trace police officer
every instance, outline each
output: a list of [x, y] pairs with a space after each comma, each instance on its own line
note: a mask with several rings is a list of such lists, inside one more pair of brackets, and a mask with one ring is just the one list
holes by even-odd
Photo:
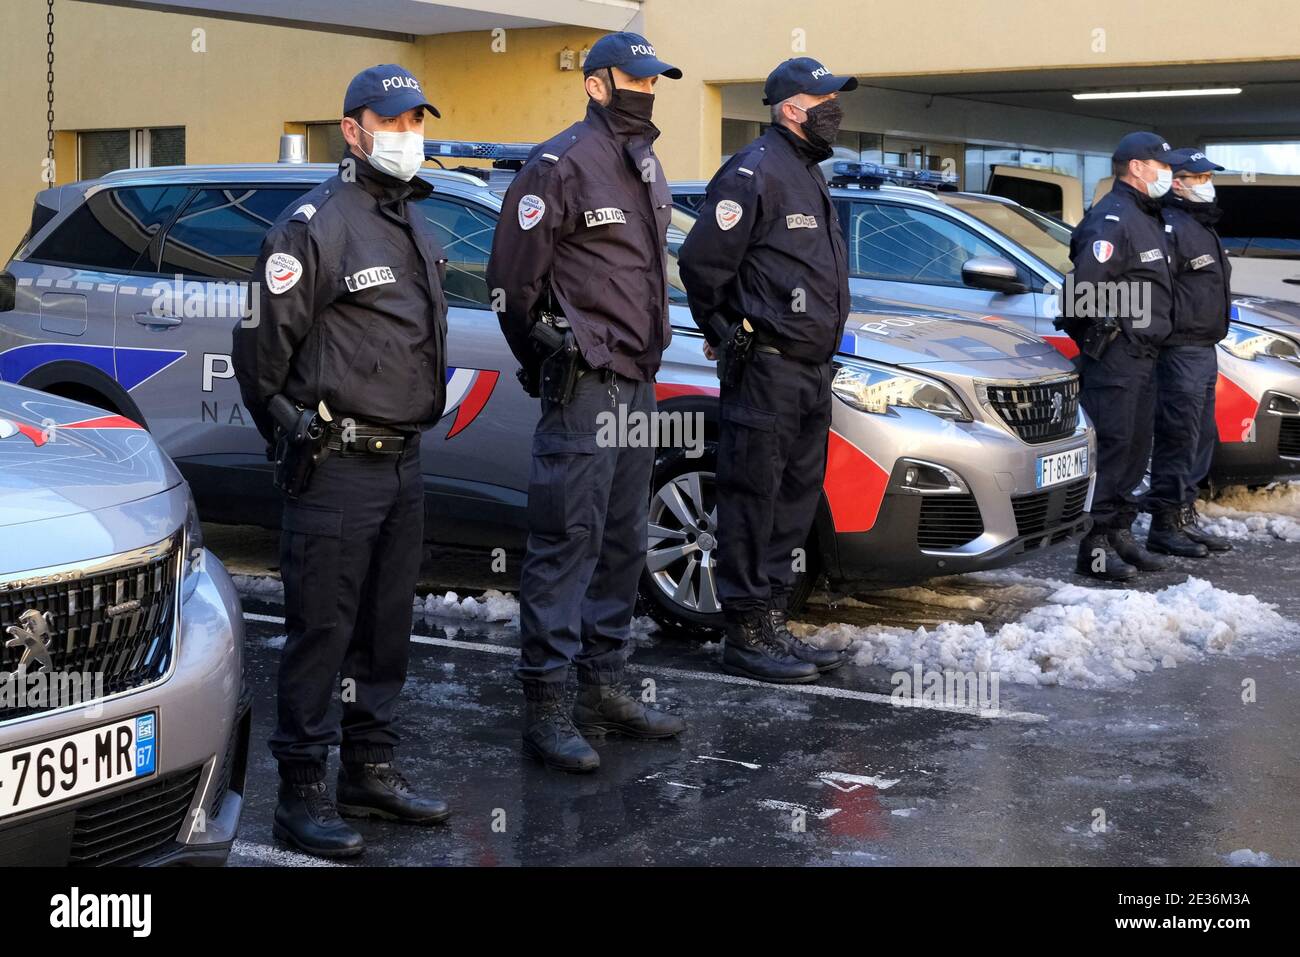
[[787, 607], [801, 550], [807, 541], [823, 483], [831, 409], [831, 365], [850, 309], [846, 245], [819, 163], [830, 158], [843, 113], [837, 94], [857, 88], [857, 78], [836, 76], [814, 59], [802, 57], [783, 62], [766, 78], [764, 103], [772, 110], [772, 127], [722, 165], [707, 187], [705, 203], [679, 254], [679, 266], [692, 314], [707, 340], [706, 355], [720, 357], [721, 415], [717, 471], [719, 544], [718, 587], [725, 627], [722, 667], [730, 673], [777, 683], [806, 683], [843, 663], [842, 654], [800, 641], [788, 630]]
[[1175, 308], [1174, 330], [1161, 348], [1156, 367], [1157, 399], [1150, 491], [1142, 502], [1153, 518], [1146, 545], [1150, 551], [1186, 557], [1204, 557], [1212, 551], [1230, 551], [1232, 543], [1199, 527], [1195, 505], [1199, 485], [1209, 472], [1217, 439], [1215, 392], [1217, 380], [1217, 344], [1227, 335], [1231, 310], [1231, 266], [1215, 226], [1222, 214], [1216, 202], [1212, 173], [1224, 170], [1199, 151], [1186, 148], [1174, 163], [1172, 189], [1164, 198], [1163, 216], [1172, 229]]
[[[282, 778], [273, 834], [309, 853], [337, 858], [362, 853], [363, 837], [339, 816], [376, 817], [418, 824], [441, 822], [450, 814], [444, 802], [418, 796], [394, 763], [394, 712], [406, 676], [414, 590], [422, 552], [423, 508], [420, 432], [439, 421], [445, 402], [446, 304], [441, 286], [445, 257], [415, 205], [432, 191], [416, 174], [423, 162], [424, 112], [438, 114], [408, 70], [386, 63], [358, 73], [346, 90], [341, 128], [348, 147], [336, 174], [286, 209], [266, 236], [253, 276], [260, 284], [260, 323], [234, 331], [234, 365], [244, 400], [262, 434], [283, 459], [291, 437], [272, 415], [277, 406], [305, 415], [320, 429], [319, 463], [304, 488], [285, 496], [280, 555], [287, 630], [278, 676], [278, 718], [270, 743]], [[342, 742], [336, 806], [325, 784], [328, 747]], [[342, 728], [328, 713], [341, 674]]]
[[1144, 475], [1152, 448], [1156, 357], [1173, 327], [1174, 306], [1169, 240], [1161, 214], [1161, 201], [1172, 181], [1170, 164], [1178, 155], [1154, 132], [1134, 132], [1122, 138], [1112, 157], [1113, 189], [1090, 209], [1070, 239], [1074, 295], [1064, 303], [1061, 325], [1080, 346], [1081, 401], [1097, 432], [1097, 475], [1091, 510], [1092, 527], [1079, 546], [1076, 569], [1082, 574], [1108, 581], [1131, 580], [1138, 572], [1162, 569], [1167, 560], [1149, 552], [1134, 539], [1131, 529], [1139, 507], [1134, 493]]
[[[543, 399], [533, 442], [528, 505], [529, 534], [520, 585], [521, 654], [516, 672], [525, 693], [523, 752], [553, 768], [583, 772], [599, 767], [599, 756], [582, 735], [615, 732], [642, 739], [672, 737], [686, 728], [682, 719], [645, 705], [624, 687], [624, 668], [639, 576], [645, 562], [649, 489], [655, 450], [649, 443], [597, 442], [601, 413], [615, 413], [620, 421], [655, 421], [654, 379], [670, 337], [664, 247], [672, 200], [652, 144], [660, 133], [651, 121], [657, 77], [681, 78], [681, 71], [660, 60], [646, 38], [629, 32], [604, 36], [592, 46], [584, 67], [584, 86], [589, 99], [586, 118], [535, 148], [507, 192], [487, 271], [502, 329], [518, 361], [525, 389]], [[570, 717], [564, 688], [570, 664], [575, 664], [580, 689]]]

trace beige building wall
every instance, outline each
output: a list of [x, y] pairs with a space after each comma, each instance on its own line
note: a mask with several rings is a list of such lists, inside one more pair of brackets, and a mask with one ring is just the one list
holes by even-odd
[[[70, 133], [59, 138], [59, 181], [75, 177], [75, 137], [69, 131], [183, 125], [188, 163], [274, 160], [280, 133], [297, 123], [338, 119], [344, 87], [355, 71], [378, 62], [398, 62], [416, 73], [445, 118], [428, 124], [431, 137], [539, 141], [581, 116], [586, 105], [579, 73], [558, 70], [560, 49], [580, 50], [600, 35], [587, 29], [560, 27], [506, 31], [504, 51], [489, 32], [430, 36], [410, 42], [63, 0], [56, 0], [56, 128]], [[728, 115], [761, 117], [757, 85], [780, 60], [806, 51], [836, 70], [870, 79], [942, 73], [1300, 58], [1300, 7], [1292, 0], [1246, 0], [1226, 9], [1220, 0], [1181, 0], [1174, 18], [1169, 4], [1113, 0], [1076, 4], [1030, 0], [929, 0], [923, 5], [866, 0], [644, 0], [644, 31], [663, 57], [686, 71], [683, 81], [660, 80], [656, 119], [663, 132], [659, 150], [670, 178], [708, 177], [720, 161], [724, 100]], [[4, 0], [0, 5], [0, 73], [9, 122], [0, 143], [0, 162], [9, 174], [0, 195], [0, 253], [7, 255], [25, 229], [45, 154], [45, 0]], [[908, 99], [865, 94], [853, 111], [857, 129], [908, 130]], [[980, 108], [956, 112], [948, 104], [954, 138], [970, 138], [973, 119], [993, 112]], [[1121, 127], [1100, 122], [1085, 129], [1087, 144], [1108, 142]], [[1018, 121], [1026, 128], [1045, 128], [1031, 115]], [[997, 112], [1015, 130], [1014, 110]]]

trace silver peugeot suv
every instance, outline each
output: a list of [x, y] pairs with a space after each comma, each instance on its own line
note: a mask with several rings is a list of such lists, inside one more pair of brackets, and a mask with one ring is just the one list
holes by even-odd
[[242, 681], [243, 629], [238, 596], [222, 564], [204, 549], [191, 493], [174, 466], [145, 430], [123, 416], [31, 389], [0, 382], [0, 865], [86, 866], [225, 862], [240, 819], [250, 727], [249, 696]]

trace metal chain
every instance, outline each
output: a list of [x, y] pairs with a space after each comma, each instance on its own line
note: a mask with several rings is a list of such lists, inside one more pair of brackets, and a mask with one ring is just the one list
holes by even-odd
[[53, 172], [54, 155], [54, 0], [47, 0], [47, 76], [47, 156], [49, 171]]

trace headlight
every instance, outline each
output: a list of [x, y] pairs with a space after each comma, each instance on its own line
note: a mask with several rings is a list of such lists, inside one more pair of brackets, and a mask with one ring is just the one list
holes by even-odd
[[968, 422], [972, 417], [960, 399], [950, 388], [938, 381], [886, 365], [859, 360], [839, 359], [835, 361], [832, 390], [842, 401], [862, 411], [875, 414], [885, 414], [892, 408], [904, 407], [920, 409], [950, 420]]
[[202, 529], [194, 499], [189, 495], [183, 538], [182, 601], [187, 600], [197, 585], [198, 574], [202, 569], [205, 554]]
[[1300, 347], [1291, 339], [1277, 335], [1259, 328], [1231, 321], [1226, 338], [1219, 345], [1230, 353], [1242, 359], [1254, 361], [1259, 355], [1267, 355], [1300, 364]]

